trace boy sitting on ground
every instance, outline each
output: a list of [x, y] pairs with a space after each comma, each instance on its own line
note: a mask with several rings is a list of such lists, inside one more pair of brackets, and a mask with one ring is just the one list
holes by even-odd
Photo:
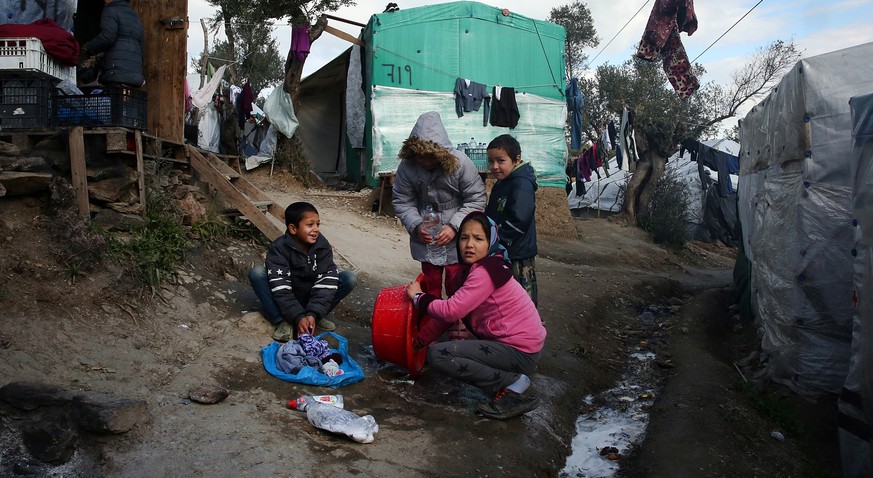
[[325, 318], [336, 305], [353, 290], [356, 283], [356, 273], [352, 271], [338, 271], [333, 259], [332, 249], [326, 238], [319, 233], [320, 220], [318, 212], [312, 204], [305, 202], [294, 202], [285, 209], [286, 232], [269, 246], [266, 258], [266, 267], [258, 266], [249, 271], [249, 279], [253, 289], [263, 306], [266, 319], [276, 326], [273, 337], [276, 341], [285, 342], [300, 334], [314, 334], [315, 328], [327, 331], [335, 330], [335, 324]]

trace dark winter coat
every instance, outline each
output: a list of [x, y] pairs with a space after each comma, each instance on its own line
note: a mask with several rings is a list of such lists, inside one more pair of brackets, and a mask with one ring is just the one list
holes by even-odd
[[533, 257], [537, 255], [537, 248], [535, 214], [535, 193], [537, 186], [534, 170], [530, 163], [524, 163], [511, 172], [505, 179], [497, 181], [492, 188], [485, 213], [497, 224], [499, 239], [509, 253], [509, 258], [514, 261]]
[[287, 230], [284, 235], [276, 239], [268, 248], [265, 265], [273, 298], [284, 319], [296, 325], [304, 315], [313, 315], [317, 321], [326, 315], [338, 289], [339, 279], [330, 244], [323, 235], [319, 235], [316, 243], [311, 246], [308, 253], [304, 252], [299, 244]]
[[116, 0], [104, 6], [100, 23], [101, 32], [86, 44], [85, 48], [90, 54], [105, 53], [101, 66], [100, 82], [104, 84], [109, 83], [121, 83], [136, 87], [142, 86], [144, 82], [143, 67], [144, 33], [143, 26], [138, 16], [127, 0]]

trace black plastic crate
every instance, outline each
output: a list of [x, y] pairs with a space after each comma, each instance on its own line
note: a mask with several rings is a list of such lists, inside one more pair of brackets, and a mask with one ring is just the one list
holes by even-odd
[[53, 89], [58, 80], [41, 75], [14, 74], [5, 72], [0, 75], [0, 131], [32, 129], [40, 129], [49, 127], [50, 100]]
[[142, 130], [146, 129], [147, 107], [147, 91], [125, 87], [107, 87], [100, 90], [94, 90], [90, 95], [64, 95], [58, 92], [54, 94], [52, 104], [52, 118], [56, 126], [70, 126], [74, 125], [91, 126], [106, 126], [123, 127]]

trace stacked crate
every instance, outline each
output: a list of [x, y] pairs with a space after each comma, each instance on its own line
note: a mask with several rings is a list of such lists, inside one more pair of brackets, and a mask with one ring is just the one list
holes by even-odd
[[0, 38], [0, 131], [48, 128], [51, 123], [49, 114], [51, 110], [50, 104], [52, 91], [60, 80], [68, 80], [75, 83], [75, 68], [62, 65], [46, 53], [39, 38], [22, 37], [18, 38]]

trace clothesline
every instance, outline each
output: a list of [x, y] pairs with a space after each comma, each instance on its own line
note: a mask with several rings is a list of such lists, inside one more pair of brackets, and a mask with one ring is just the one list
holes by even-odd
[[[456, 74], [445, 71], [415, 59], [411, 58], [392, 50], [382, 47], [377, 48], [387, 52], [431, 70], [453, 79], [458, 77]], [[530, 85], [522, 86], [513, 86], [517, 90], [524, 88], [532, 88], [553, 87], [558, 88], [558, 84], [553, 83], [549, 84]], [[368, 45], [366, 48], [370, 48]], [[374, 49], [374, 55], [376, 52]]]

